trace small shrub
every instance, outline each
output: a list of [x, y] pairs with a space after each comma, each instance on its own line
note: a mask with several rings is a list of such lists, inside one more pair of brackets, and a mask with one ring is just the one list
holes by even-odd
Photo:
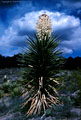
[[0, 90], [2, 90], [2, 88], [3, 88], [1, 84], [0, 85]]
[[8, 108], [6, 106], [4, 102], [4, 100], [2, 100], [2, 103], [0, 105], [0, 116], [4, 115], [4, 113], [5, 115], [7, 111], [8, 113]]
[[17, 87], [13, 88], [13, 89], [11, 93], [12, 98], [14, 98], [16, 96], [21, 96], [21, 87]]
[[9, 93], [11, 90], [11, 84], [8, 82], [4, 82], [2, 85], [4, 92], [5, 93]]
[[46, 116], [52, 116], [52, 110], [51, 109], [47, 109], [46, 112]]
[[72, 83], [72, 88], [75, 88], [75, 92], [77, 90], [80, 90], [79, 94], [78, 92], [78, 97], [76, 103], [77, 101], [78, 105], [81, 105], [81, 70], [79, 68], [78, 70], [72, 73], [72, 79], [73, 77], [75, 81], [76, 82]]
[[4, 91], [2, 90], [0, 90], [0, 97], [1, 99], [4, 95]]

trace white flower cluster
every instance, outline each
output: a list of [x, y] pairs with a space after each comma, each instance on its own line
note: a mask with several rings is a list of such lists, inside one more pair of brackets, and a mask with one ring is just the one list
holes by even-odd
[[36, 27], [37, 33], [39, 36], [40, 38], [42, 34], [43, 35], [46, 36], [48, 33], [49, 38], [52, 32], [51, 22], [49, 18], [50, 17], [45, 14], [42, 14], [39, 18], [36, 24]]

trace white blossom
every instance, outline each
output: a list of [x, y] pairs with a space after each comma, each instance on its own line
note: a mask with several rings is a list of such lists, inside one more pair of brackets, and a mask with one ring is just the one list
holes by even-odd
[[36, 27], [37, 33], [39, 36], [40, 38], [42, 34], [43, 35], [46, 36], [48, 33], [49, 38], [52, 32], [51, 22], [48, 15], [44, 14], [42, 14], [39, 18], [36, 24]]

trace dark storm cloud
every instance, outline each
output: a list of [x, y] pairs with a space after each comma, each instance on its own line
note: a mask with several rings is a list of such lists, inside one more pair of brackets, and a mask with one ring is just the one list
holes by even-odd
[[72, 35], [74, 31], [74, 29], [76, 30], [76, 28], [64, 28], [66, 29], [59, 30], [59, 28], [56, 32], [59, 37], [60, 35], [60, 39], [63, 41], [68, 40], [69, 42], [70, 38], [69, 40], [70, 36], [71, 35]]

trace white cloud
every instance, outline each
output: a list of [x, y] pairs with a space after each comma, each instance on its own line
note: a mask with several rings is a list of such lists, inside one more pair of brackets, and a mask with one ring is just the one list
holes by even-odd
[[78, 28], [74, 30], [72, 35], [69, 36], [69, 40], [66, 40], [62, 42], [62, 45], [67, 47], [73, 50], [81, 50], [81, 27], [78, 27]]
[[75, 18], [74, 16], [67, 15], [63, 13], [55, 12], [57, 13], [52, 13], [50, 16], [51, 21], [52, 19], [52, 25], [54, 30], [63, 29], [72, 28], [76, 28], [74, 27], [80, 26], [80, 19], [79, 18]]
[[76, 27], [80, 25], [80, 19], [78, 18], [73, 17], [75, 16], [66, 15], [65, 13], [55, 12], [51, 12], [44, 10], [36, 12], [31, 12], [26, 14], [21, 18], [17, 20], [14, 21], [14, 25], [20, 30], [28, 29], [31, 30], [35, 30], [36, 23], [39, 16], [45, 12], [48, 16], [49, 15], [50, 18], [52, 23], [52, 26], [54, 30], [59, 29], [67, 28]]
[[73, 52], [73, 50], [69, 48], [65, 47], [62, 48], [63, 54], [72, 54]]
[[[14, 19], [16, 20], [12, 21], [11, 25], [6, 29], [4, 33], [0, 39], [0, 46], [4, 46], [5, 48], [10, 49], [7, 51], [11, 50], [9, 51], [13, 53], [12, 54], [18, 53], [17, 52], [17, 51], [10, 48], [18, 47], [17, 48], [18, 52], [20, 48], [21, 47], [25, 45], [25, 36], [27, 32], [35, 31], [35, 28], [38, 17], [45, 12], [48, 16], [49, 15], [50, 18], [52, 23], [52, 27], [54, 31], [59, 30], [75, 28], [80, 26], [80, 19], [73, 16], [68, 15], [64, 13], [56, 12], [52, 12], [44, 10], [40, 11], [36, 11], [35, 13], [35, 11], [27, 13], [20, 18], [18, 19]], [[71, 53], [71, 50], [69, 50], [69, 53]], [[21, 36], [21, 33], [25, 33], [23, 34]], [[65, 51], [67, 51], [66, 48]]]

